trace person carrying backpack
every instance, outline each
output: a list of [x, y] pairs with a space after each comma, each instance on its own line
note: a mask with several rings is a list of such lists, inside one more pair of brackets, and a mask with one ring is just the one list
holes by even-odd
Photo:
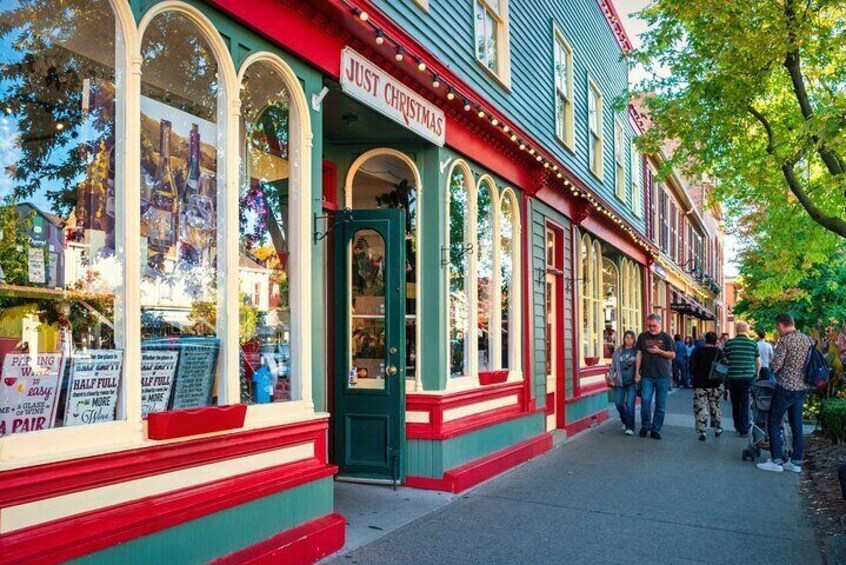
[[[780, 337], [771, 364], [771, 370], [776, 374], [777, 384], [772, 400], [768, 423], [768, 431], [772, 457], [767, 462], [758, 464], [758, 468], [766, 471], [781, 472], [785, 470], [801, 473], [803, 446], [802, 407], [809, 387], [806, 381], [806, 363], [814, 357], [811, 348], [815, 345], [812, 339], [796, 329], [793, 318], [788, 314], [779, 314], [776, 318], [776, 328]], [[783, 439], [779, 428], [786, 412], [793, 436], [793, 447], [792, 458], [786, 462], [783, 457]]]

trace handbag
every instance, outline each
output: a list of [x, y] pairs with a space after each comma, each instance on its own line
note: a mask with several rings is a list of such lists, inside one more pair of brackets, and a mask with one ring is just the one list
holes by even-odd
[[725, 383], [729, 370], [728, 364], [725, 362], [725, 358], [722, 354], [717, 358], [716, 357], [711, 366], [708, 379], [713, 382], [718, 382], [721, 386]]

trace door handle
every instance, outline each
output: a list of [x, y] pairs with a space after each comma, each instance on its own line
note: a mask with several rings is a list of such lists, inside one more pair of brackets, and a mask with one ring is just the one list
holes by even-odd
[[386, 373], [391, 376], [392, 376], [396, 375], [398, 371], [396, 367], [392, 365], [388, 365], [386, 369]]

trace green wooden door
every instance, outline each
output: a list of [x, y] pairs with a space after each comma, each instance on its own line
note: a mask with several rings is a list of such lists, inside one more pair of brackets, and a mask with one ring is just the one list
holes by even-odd
[[336, 307], [336, 358], [334, 423], [335, 437], [335, 462], [340, 467], [339, 477], [401, 482], [403, 465], [401, 449], [404, 443], [405, 367], [405, 273], [404, 210], [355, 210], [339, 214], [335, 225], [336, 257], [335, 291]]

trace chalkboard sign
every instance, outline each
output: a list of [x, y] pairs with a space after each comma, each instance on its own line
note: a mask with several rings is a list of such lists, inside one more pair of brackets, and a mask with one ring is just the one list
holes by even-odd
[[204, 337], [183, 337], [178, 340], [179, 360], [177, 368], [171, 409], [181, 409], [203, 407], [211, 404], [216, 372], [215, 373], [219, 349], [219, 339]]

